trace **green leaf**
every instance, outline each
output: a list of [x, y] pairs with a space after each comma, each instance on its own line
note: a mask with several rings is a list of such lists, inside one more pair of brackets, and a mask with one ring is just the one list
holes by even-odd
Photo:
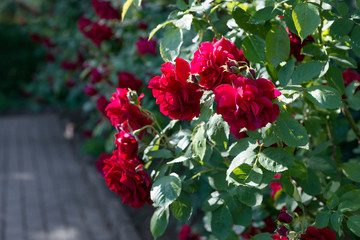
[[148, 40], [150, 40], [156, 32], [170, 23], [174, 22], [173, 21], [172, 19], [171, 21], [167, 21], [163, 23], [157, 25], [156, 28], [155, 28], [150, 32]]
[[338, 213], [339, 212], [335, 212], [331, 214], [330, 221], [335, 231], [336, 232], [340, 232], [340, 229], [341, 223], [343, 219], [343, 218], [342, 214]]
[[227, 189], [229, 184], [228, 183], [226, 180], [226, 173], [222, 172], [218, 172], [212, 175], [208, 176], [208, 181], [210, 186], [216, 190], [221, 191], [225, 190]]
[[324, 155], [320, 155], [322, 156], [312, 156], [306, 161], [309, 168], [313, 169], [315, 171], [320, 171], [327, 174], [336, 172], [336, 164], [330, 156]]
[[258, 167], [253, 165], [249, 165], [246, 163], [244, 163], [232, 170], [230, 173], [228, 168], [228, 177], [227, 179], [235, 183], [236, 184], [245, 184], [251, 186], [258, 186], [261, 182], [263, 173], [261, 169]]
[[342, 103], [341, 96], [337, 90], [328, 86], [319, 85], [317, 86], [312, 86], [306, 89], [305, 92], [305, 96], [312, 102], [319, 107], [329, 109], [334, 109], [338, 108], [342, 106]]
[[320, 18], [319, 13], [316, 8], [313, 4], [305, 3], [301, 3], [296, 5], [292, 13], [292, 18], [297, 31], [299, 36], [303, 40], [314, 32], [320, 23]]
[[346, 177], [355, 182], [360, 182], [360, 164], [352, 162], [347, 162], [342, 165], [343, 169], [342, 170]]
[[272, 6], [271, 7], [267, 7], [257, 10], [254, 15], [250, 18], [248, 22], [251, 23], [257, 24], [262, 23], [270, 19], [276, 17], [274, 16], [282, 14], [281, 10], [277, 9]]
[[162, 57], [165, 62], [172, 61], [176, 60], [174, 59], [179, 55], [181, 44], [182, 46], [183, 40], [183, 34], [181, 29], [175, 28], [169, 28], [164, 34], [164, 36], [161, 41], [160, 44], [160, 52]]
[[330, 65], [327, 74], [326, 72], [327, 81], [330, 87], [337, 89], [340, 92], [338, 93], [344, 94], [345, 91], [344, 80], [340, 69], [336, 67], [331, 65], [331, 67]]
[[299, 185], [303, 188], [304, 192], [308, 194], [313, 196], [321, 193], [321, 184], [319, 179], [317, 175], [310, 169], [309, 168], [304, 179], [299, 179], [298, 181]]
[[151, 219], [150, 224], [150, 229], [153, 236], [156, 239], [162, 235], [165, 231], [167, 227], [169, 219], [169, 209], [167, 208], [158, 208], [154, 213]]
[[272, 238], [270, 233], [260, 233], [258, 234], [254, 235], [256, 236], [251, 237], [251, 240], [273, 240], [273, 238]]
[[283, 149], [279, 148], [268, 148], [266, 149], [260, 153], [260, 155], [258, 159], [259, 163], [266, 169], [270, 171], [277, 172], [282, 172], [286, 170], [293, 165], [293, 158], [290, 154], [290, 153]]
[[203, 202], [201, 207], [202, 211], [213, 211], [220, 207], [224, 205], [227, 199], [228, 195], [226, 192], [222, 192], [214, 191], [216, 192], [212, 192]]
[[172, 161], [167, 162], [168, 165], [176, 163], [181, 163], [185, 161], [193, 158], [195, 156], [191, 155], [185, 155], [181, 156], [172, 160]]
[[234, 224], [238, 225], [247, 226], [251, 223], [252, 219], [252, 209], [249, 207], [240, 202], [237, 198], [232, 197], [231, 199], [230, 197], [226, 203], [229, 209], [232, 216], [233, 222]]
[[[360, 237], [360, 216], [358, 215], [353, 215], [355, 216], [350, 216], [347, 222], [347, 225], [350, 230], [357, 236]], [[360, 5], [359, 2], [358, 5]]]
[[352, 31], [350, 43], [353, 51], [357, 57], [360, 57], [360, 28], [357, 24]]
[[249, 33], [251, 33], [257, 35], [262, 38], [265, 39], [266, 31], [267, 33], [265, 26], [261, 24], [254, 24], [248, 23], [249, 19], [250, 19], [251, 15], [241, 8], [237, 6], [235, 6], [233, 12], [233, 17], [235, 20], [235, 21], [239, 27]]
[[180, 221], [184, 222], [188, 221], [191, 216], [192, 212], [192, 204], [191, 200], [186, 194], [182, 192], [177, 200], [174, 201], [170, 206], [171, 211], [176, 219], [180, 220]]
[[229, 138], [230, 131], [228, 123], [225, 122], [221, 114], [213, 114], [215, 115], [211, 116], [207, 124], [207, 134], [212, 141], [213, 142], [217, 145], [224, 146], [222, 147], [227, 148], [227, 145]]
[[329, 57], [329, 58], [334, 60], [341, 66], [345, 68], [352, 68], [356, 69], [357, 67], [357, 62], [352, 58], [348, 56], [340, 54], [331, 54]]
[[193, 15], [191, 14], [187, 14], [185, 15], [181, 18], [177, 20], [174, 20], [173, 23], [176, 27], [182, 29], [186, 30], [190, 30], [191, 28], [191, 24], [193, 19]]
[[329, 222], [330, 216], [330, 212], [326, 211], [327, 212], [323, 211], [325, 212], [321, 212], [317, 214], [316, 219], [316, 225], [315, 223], [316, 228], [322, 228], [327, 227]]
[[320, 74], [324, 64], [318, 61], [311, 61], [300, 65], [298, 68], [296, 68], [292, 76], [292, 84], [297, 85], [299, 85], [316, 77]]
[[148, 156], [155, 158], [166, 158], [164, 159], [171, 158], [173, 156], [171, 151], [167, 149], [162, 149], [153, 151], [147, 153]]
[[279, 70], [278, 75], [278, 79], [281, 87], [282, 86], [287, 86], [292, 76], [294, 70], [295, 62], [296, 62], [294, 58], [292, 58]]
[[254, 206], [260, 206], [263, 200], [263, 195], [261, 191], [255, 188], [243, 186], [239, 186], [238, 190], [236, 195], [239, 201], [251, 207]]
[[248, 35], [243, 41], [242, 47], [245, 57], [251, 62], [260, 63], [262, 63], [266, 62], [265, 45], [265, 44], [264, 40], [259, 37], [255, 35]]
[[279, 63], [286, 60], [289, 56], [290, 50], [290, 42], [289, 37], [285, 29], [281, 25], [277, 25], [267, 33], [265, 42], [266, 46], [266, 56], [269, 62], [276, 67], [277, 67]]
[[223, 239], [227, 237], [232, 228], [232, 217], [228, 208], [226, 205], [225, 205], [212, 212], [211, 225], [212, 234], [214, 235], [219, 239]]
[[187, 10], [188, 6], [185, 2], [184, 0], [176, 0], [176, 5], [178, 8], [179, 9], [183, 11]]
[[150, 193], [152, 201], [154, 202], [154, 206], [158, 206], [167, 207], [178, 198], [181, 192], [181, 181], [179, 177], [176, 173], [171, 173], [170, 176], [165, 176], [161, 177], [154, 182]]
[[355, 90], [360, 86], [360, 83], [357, 81], [353, 81], [347, 86], [345, 92], [347, 99], [346, 99], [350, 107], [355, 110], [360, 110], [360, 93]]
[[329, 209], [334, 209], [339, 203], [339, 199], [335, 193], [326, 203], [326, 205], [328, 208]]
[[293, 147], [304, 146], [308, 144], [309, 139], [305, 128], [296, 120], [289, 116], [283, 115], [285, 114], [280, 114], [276, 121], [276, 128], [278, 136], [289, 146]]
[[295, 185], [290, 181], [288, 176], [285, 176], [288, 174], [281, 174], [280, 180], [280, 184], [282, 188], [288, 195], [292, 197], [294, 193], [295, 187]]
[[[355, 200], [360, 199], [360, 191], [359, 189], [355, 189], [357, 190], [353, 190], [345, 193], [346, 194], [339, 195], [341, 196], [340, 199], [341, 203], [343, 201], [350, 200], [350, 201], [355, 199], [357, 199]], [[352, 186], [353, 188], [353, 185], [349, 185]]]
[[330, 27], [330, 34], [336, 38], [339, 38], [343, 36], [348, 34], [351, 30], [353, 26], [354, 22], [346, 18], [338, 18], [340, 19], [336, 19]]
[[232, 156], [236, 156], [240, 154], [242, 152], [246, 150], [247, 151], [251, 151], [255, 149], [258, 145], [258, 143], [255, 139], [249, 138], [244, 138], [237, 141], [229, 147], [229, 155]]
[[343, 213], [343, 212], [356, 211], [360, 209], [360, 201], [359, 203], [358, 199], [354, 199], [350, 200], [347, 200], [340, 203], [338, 207], [338, 210]]
[[356, 0], [356, 4], [359, 9], [360, 9], [360, 0]]
[[336, 9], [337, 7], [337, 10], [341, 16], [346, 16], [349, 10], [349, 8], [345, 2], [340, 2], [339, 4], [338, 2]]
[[206, 145], [207, 147], [206, 140], [205, 129], [204, 124], [201, 124], [195, 129], [196, 131], [192, 139], [193, 143], [193, 147], [194, 153], [200, 158], [201, 162], [204, 158], [206, 150]]
[[133, 2], [133, 0], [126, 0], [126, 1], [123, 6], [122, 10], [122, 14], [121, 16], [122, 22], [125, 18], [125, 16], [130, 6]]

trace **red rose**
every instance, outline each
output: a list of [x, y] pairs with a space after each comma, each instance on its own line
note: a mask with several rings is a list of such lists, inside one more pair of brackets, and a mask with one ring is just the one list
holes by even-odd
[[96, 101], [96, 105], [98, 110], [99, 110], [102, 115], [106, 117], [106, 110], [105, 110], [107, 106], [109, 103], [104, 96], [100, 96]]
[[101, 154], [95, 164], [97, 169], [98, 170], [100, 174], [104, 176], [106, 174], [103, 171], [103, 169], [105, 165], [103, 161], [106, 159], [112, 158], [111, 157], [112, 155], [108, 153], [104, 153], [102, 154]]
[[30, 33], [29, 36], [32, 41], [36, 43], [41, 43], [43, 42], [43, 38], [40, 34], [36, 33]]
[[66, 82], [65, 83], [68, 88], [72, 88], [73, 87], [77, 84], [76, 83], [73, 78], [70, 77], [65, 80]]
[[244, 128], [248, 130], [255, 130], [264, 127], [268, 123], [274, 122], [279, 114], [279, 107], [277, 104], [273, 104], [271, 101], [280, 95], [280, 92], [276, 89], [271, 81], [261, 78], [254, 81], [241, 76], [232, 75], [231, 79], [234, 85], [226, 84], [218, 86], [214, 91], [215, 97], [215, 101], [217, 104], [217, 113], [222, 114], [224, 119], [230, 126], [230, 131], [237, 137], [239, 137], [240, 130]]
[[273, 238], [275, 240], [290, 240], [286, 237], [284, 237], [277, 234], [278, 235], [274, 235], [270, 237]]
[[146, 30], [148, 28], [148, 24], [144, 21], [142, 20], [137, 24], [137, 28], [142, 30]]
[[115, 134], [115, 143], [118, 147], [119, 153], [121, 158], [124, 159], [132, 159], [136, 157], [138, 150], [138, 144], [134, 136], [131, 134], [125, 131], [119, 131], [121, 132]]
[[[132, 130], [137, 130], [144, 126], [152, 124], [152, 121], [147, 114], [141, 111], [137, 105], [130, 103], [128, 96], [129, 90], [120, 88], [118, 87], [117, 92], [113, 93], [112, 97], [107, 107], [106, 106], [107, 115], [110, 119], [113, 125], [121, 130], [129, 131], [128, 124], [131, 126]], [[140, 95], [137, 99], [140, 105], [141, 99], [144, 95]]]
[[347, 69], [343, 72], [342, 73], [342, 74], [344, 81], [345, 86], [347, 86], [354, 81], [360, 81], [360, 75], [355, 71], [351, 71], [349, 67], [348, 69]]
[[67, 60], [63, 60], [61, 63], [61, 67], [63, 70], [72, 71], [76, 70], [77, 68], [77, 64], [76, 62], [72, 62]]
[[88, 33], [90, 38], [96, 46], [100, 46], [101, 44], [104, 40], [108, 40], [112, 38], [114, 34], [111, 28], [105, 25], [94, 22], [96, 23], [93, 23], [91, 28]]
[[[282, 189], [281, 184], [280, 186], [280, 182], [271, 182], [269, 185], [269, 186], [272, 190], [271, 194], [271, 198], [274, 199], [275, 196], [278, 191]], [[276, 179], [280, 178], [281, 176], [281, 174], [277, 174], [273, 177]]]
[[97, 94], [98, 92], [98, 90], [92, 87], [86, 86], [84, 90], [85, 94], [87, 94], [89, 96], [93, 96]]
[[139, 79], [135, 78], [135, 75], [131, 73], [127, 72], [119, 72], [118, 77], [118, 87], [121, 88], [129, 88], [133, 90], [138, 91], [142, 85], [142, 81]]
[[191, 62], [191, 74], [199, 74], [201, 78], [200, 85], [205, 89], [210, 90], [214, 90], [218, 86], [226, 83], [230, 83], [229, 72], [225, 71], [226, 67], [228, 61], [233, 61], [238, 62], [239, 65], [245, 65], [247, 61], [242, 52], [238, 50], [235, 44], [223, 38], [219, 41], [214, 38], [213, 43], [208, 42], [204, 42], [200, 45], [199, 49], [194, 54], [194, 58]]
[[96, 14], [102, 19], [112, 20], [113, 19], [120, 19], [120, 12], [116, 9], [111, 6], [111, 1], [103, 0], [92, 0], [92, 5]]
[[279, 217], [277, 217], [280, 222], [285, 223], [291, 223], [293, 219], [294, 218], [285, 211], [281, 211], [278, 216]]
[[178, 238], [180, 240], [199, 240], [199, 239], [198, 235], [193, 233], [191, 230], [190, 226], [185, 224], [186, 225], [183, 225], [179, 233]]
[[325, 228], [318, 229], [318, 228], [311, 226], [306, 229], [306, 233], [301, 235], [301, 240], [336, 240], [336, 233], [333, 231], [325, 227]]
[[54, 47], [57, 45], [51, 41], [49, 37], [44, 37], [43, 40], [42, 44], [43, 43], [45, 47], [50, 48]]
[[53, 54], [49, 52], [48, 51], [45, 55], [45, 58], [47, 62], [54, 62], [55, 60], [55, 58]]
[[147, 202], [150, 204], [152, 204], [150, 197], [150, 192], [152, 184], [150, 178], [146, 172], [142, 169], [142, 166], [139, 161], [135, 158], [131, 160], [126, 160], [119, 158], [118, 150], [115, 150], [111, 158], [103, 161], [105, 165], [103, 169], [105, 174], [104, 178], [110, 190], [114, 191], [123, 198], [122, 204], [129, 203], [130, 207], [138, 208], [142, 206]]
[[300, 37], [294, 33], [292, 33], [287, 27], [286, 29], [290, 39], [290, 55], [293, 55], [296, 59], [298, 62], [302, 62], [305, 57], [305, 55], [301, 54], [301, 50], [304, 46], [310, 42], [314, 42], [314, 40], [312, 36], [311, 35], [304, 39], [304, 41], [302, 42]]
[[186, 81], [190, 75], [190, 64], [183, 59], [177, 57], [175, 65], [175, 69], [171, 62], [163, 63], [161, 70], [163, 74], [160, 76], [154, 76], [149, 83], [149, 88], [152, 89], [153, 95], [156, 99], [156, 103], [160, 105], [160, 111], [165, 115], [170, 117], [171, 119], [186, 120], [190, 121], [195, 117], [199, 116], [200, 112], [200, 99], [203, 93], [196, 84]]
[[81, 17], [78, 21], [77, 23], [78, 25], [79, 30], [87, 37], [89, 37], [89, 31], [92, 25], [93, 24], [91, 20], [85, 17]]
[[101, 82], [102, 78], [103, 80], [102, 72], [99, 68], [95, 67], [91, 69], [90, 74], [91, 80], [89, 81], [93, 84], [100, 82]]
[[139, 54], [142, 55], [148, 54], [157, 55], [156, 46], [156, 40], [150, 40], [149, 42], [147, 38], [139, 38], [139, 39], [136, 43], [137, 49]]

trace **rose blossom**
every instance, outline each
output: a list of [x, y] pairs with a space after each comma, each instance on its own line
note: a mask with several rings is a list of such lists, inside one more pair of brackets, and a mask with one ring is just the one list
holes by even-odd
[[111, 121], [113, 126], [122, 128], [122, 130], [129, 131], [128, 126], [129, 124], [133, 130], [137, 130], [144, 126], [152, 124], [152, 120], [148, 117], [148, 115], [143, 112], [139, 109], [141, 99], [144, 95], [140, 95], [137, 99], [139, 106], [130, 102], [128, 98], [128, 94], [130, 94], [129, 90], [121, 88], [118, 88], [116, 92], [112, 94], [112, 99], [111, 97], [110, 102], [106, 108], [107, 114]]
[[142, 81], [139, 79], [135, 78], [135, 75], [131, 73], [123, 71], [118, 73], [118, 87], [121, 88], [129, 88], [133, 90], [138, 91], [142, 85]]
[[148, 41], [148, 40], [149, 39], [140, 37], [138, 41], [136, 42], [137, 50], [140, 55], [150, 54], [155, 55], [157, 55], [156, 46], [156, 40], [152, 40]]
[[282, 225], [277, 228], [277, 232], [278, 232], [280, 236], [287, 236], [289, 232], [289, 229], [284, 225]]
[[224, 119], [230, 126], [230, 130], [236, 137], [240, 137], [240, 129], [245, 128], [252, 131], [266, 126], [266, 124], [274, 122], [279, 114], [279, 107], [277, 104], [273, 104], [271, 101], [280, 95], [280, 91], [276, 90], [272, 82], [266, 79], [260, 78], [254, 81], [239, 75], [232, 75], [231, 78], [233, 85], [227, 84], [219, 85], [214, 91], [217, 108], [216, 110], [218, 114], [222, 114]]
[[178, 239], [181, 240], [199, 240], [199, 239], [198, 235], [192, 232], [190, 226], [186, 224], [184, 225], [183, 225], [178, 235]]
[[170, 117], [171, 119], [186, 120], [190, 121], [195, 117], [199, 116], [200, 112], [200, 99], [203, 93], [196, 84], [187, 81], [190, 75], [190, 64], [183, 59], [176, 58], [175, 68], [171, 62], [163, 63], [161, 70], [163, 74], [160, 76], [154, 76], [149, 83], [149, 88], [152, 89], [153, 95], [156, 99], [156, 104], [160, 104], [160, 111], [165, 115]]
[[320, 240], [336, 240], [336, 233], [333, 231], [325, 227], [320, 229], [319, 229], [315, 227], [311, 226], [306, 229], [306, 233], [301, 235], [301, 240], [311, 240], [315, 239]]
[[276, 235], [272, 235], [271, 238], [273, 238], [275, 240], [289, 240], [287, 237], [281, 236], [278, 234]]
[[125, 131], [119, 131], [121, 132], [115, 134], [115, 143], [118, 147], [119, 153], [121, 158], [124, 159], [132, 159], [136, 157], [138, 150], [138, 144], [134, 136], [131, 134]]
[[294, 218], [285, 211], [281, 211], [278, 216], [279, 217], [277, 217], [280, 222], [285, 223], [291, 223], [293, 219]]
[[98, 90], [90, 86], [86, 86], [84, 90], [85, 94], [87, 94], [89, 96], [93, 96], [97, 94], [98, 92]]
[[109, 103], [104, 96], [100, 96], [96, 101], [96, 104], [97, 108], [102, 115], [106, 117], [106, 110], [105, 110], [107, 106]]
[[89, 19], [85, 17], [81, 17], [78, 21], [77, 23], [78, 25], [79, 30], [87, 37], [89, 37], [89, 35], [88, 34], [90, 29], [92, 25], [92, 21]]
[[194, 58], [191, 62], [191, 74], [199, 74], [201, 78], [200, 84], [204, 89], [209, 90], [213, 90], [221, 84], [230, 83], [229, 72], [225, 71], [225, 67], [228, 61], [234, 61], [241, 65], [245, 65], [247, 61], [242, 52], [238, 50], [235, 44], [223, 38], [219, 41], [214, 38], [212, 43], [208, 42], [204, 42], [200, 45], [199, 49], [194, 54]]
[[96, 167], [100, 174], [104, 176], [106, 174], [103, 172], [103, 168], [105, 165], [103, 161], [106, 159], [112, 158], [111, 157], [112, 155], [108, 153], [105, 153], [101, 154], [95, 164]]
[[92, 0], [92, 5], [96, 14], [102, 19], [112, 20], [113, 19], [120, 19], [120, 12], [116, 9], [111, 6], [111, 2], [106, 0]]
[[[271, 194], [271, 198], [274, 199], [277, 192], [282, 189], [281, 184], [280, 186], [280, 182], [271, 182], [269, 185], [269, 186], [272, 190]], [[274, 177], [274, 179], [279, 179], [281, 176], [281, 174], [276, 174]]]
[[302, 62], [305, 57], [305, 55], [301, 54], [301, 49], [306, 45], [311, 42], [314, 42], [314, 40], [312, 36], [311, 35], [305, 38], [303, 42], [302, 42], [300, 37], [296, 34], [291, 32], [287, 27], [286, 30], [289, 36], [290, 40], [290, 55], [293, 55], [296, 59], [298, 62]]
[[359, 81], [360, 83], [360, 75], [355, 71], [351, 71], [350, 68], [348, 68], [343, 72], [342, 73], [342, 74], [344, 81], [345, 86], [347, 86], [354, 81]]
[[85, 37], [91, 39], [94, 44], [99, 47], [104, 40], [108, 40], [112, 38], [114, 34], [112, 29], [106, 25], [102, 24], [100, 24], [97, 22], [93, 22], [90, 20], [84, 17], [83, 17], [78, 20], [78, 27]]
[[103, 169], [105, 174], [104, 178], [110, 190], [114, 191], [123, 198], [122, 204], [130, 203], [129, 204], [131, 207], [138, 208], [142, 206], [146, 203], [152, 204], [150, 197], [150, 192], [152, 184], [150, 178], [146, 172], [142, 169], [142, 165], [140, 163], [136, 158], [129, 160], [124, 160], [119, 157], [119, 152], [115, 149], [111, 158], [103, 161], [105, 165]]

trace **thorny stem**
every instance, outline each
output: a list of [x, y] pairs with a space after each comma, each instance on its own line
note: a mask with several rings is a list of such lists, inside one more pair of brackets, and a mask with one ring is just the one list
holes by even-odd
[[337, 166], [338, 164], [336, 156], [336, 143], [335, 145], [333, 137], [332, 135], [330, 126], [329, 122], [326, 122], [326, 127], [328, 136], [331, 142], [332, 154], [333, 161], [334, 161]]
[[343, 104], [342, 111], [345, 116], [347, 119], [350, 125], [350, 126], [354, 132], [356, 136], [359, 145], [360, 143], [360, 131], [348, 108], [346, 104], [343, 101]]

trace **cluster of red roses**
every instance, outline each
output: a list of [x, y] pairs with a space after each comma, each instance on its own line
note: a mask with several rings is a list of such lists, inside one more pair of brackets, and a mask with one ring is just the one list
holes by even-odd
[[[190, 64], [183, 59], [177, 58], [175, 63], [175, 67], [169, 62], [163, 64], [161, 70], [163, 74], [152, 79], [149, 84], [161, 112], [172, 119], [189, 120], [199, 116], [200, 112], [200, 100], [204, 90], [213, 91], [217, 105], [217, 113], [222, 114], [224, 119], [230, 126], [230, 131], [238, 138], [245, 136], [242, 129], [253, 130], [263, 127], [268, 123], [274, 122], [279, 114], [279, 106], [270, 102], [279, 96], [280, 92], [276, 90], [272, 82], [266, 79], [261, 78], [254, 80], [244, 77], [234, 72], [232, 67], [245, 67], [249, 64], [241, 51], [231, 42], [223, 38], [219, 40], [214, 39], [213, 43], [207, 42], [202, 43], [199, 48], [194, 54], [194, 57]], [[191, 74], [193, 74], [190, 82], [188, 79]], [[199, 75], [200, 81], [197, 81]]]
[[[115, 143], [117, 146], [117, 150], [115, 150], [110, 158], [103, 161], [104, 165], [103, 169], [104, 177], [109, 188], [109, 189], [114, 191], [123, 198], [123, 203], [129, 203], [130, 206], [137, 208], [141, 207], [147, 202], [151, 205], [150, 192], [152, 184], [149, 176], [142, 168], [142, 164], [136, 157], [138, 150], [138, 144], [134, 135], [132, 135], [130, 129], [136, 130], [153, 123], [148, 115], [144, 112], [141, 109], [140, 103], [142, 96], [138, 97], [137, 99], [133, 99], [132, 92], [123, 88], [119, 88], [112, 96], [109, 103], [106, 108], [107, 115], [110, 119], [112, 123], [119, 131], [115, 136]], [[141, 138], [141, 134], [138, 136]]]

